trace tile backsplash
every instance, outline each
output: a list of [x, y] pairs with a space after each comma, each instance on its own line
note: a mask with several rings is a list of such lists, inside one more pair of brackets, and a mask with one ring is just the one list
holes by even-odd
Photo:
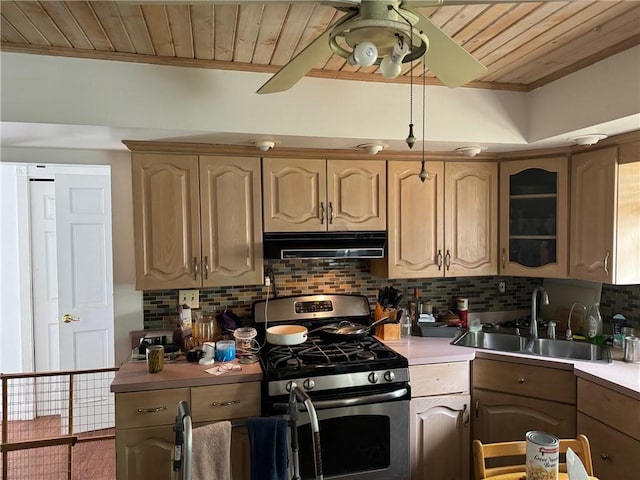
[[[414, 288], [418, 288], [422, 301], [430, 299], [434, 307], [440, 310], [455, 309], [455, 299], [462, 296], [469, 299], [469, 311], [482, 312], [529, 309], [531, 304], [531, 293], [536, 285], [542, 284], [542, 279], [538, 278], [500, 276], [388, 280], [369, 274], [369, 264], [366, 260], [348, 259], [327, 260], [266, 260], [265, 271], [270, 269], [273, 273], [274, 283], [268, 288], [262, 285], [200, 289], [200, 308], [218, 310], [230, 308], [241, 317], [250, 318], [252, 302], [265, 298], [266, 294], [281, 296], [301, 294], [330, 293], [355, 293], [367, 296], [373, 308], [379, 288], [390, 285], [404, 293], [403, 302], [413, 295]], [[146, 329], [172, 328], [177, 322], [178, 291], [174, 290], [144, 291], [144, 325]], [[614, 313], [622, 313], [629, 319], [633, 319], [635, 325], [640, 317], [640, 285], [624, 286], [602, 285], [601, 310], [604, 318], [609, 320]], [[507, 288], [505, 293], [498, 293], [498, 281], [506, 281]]]

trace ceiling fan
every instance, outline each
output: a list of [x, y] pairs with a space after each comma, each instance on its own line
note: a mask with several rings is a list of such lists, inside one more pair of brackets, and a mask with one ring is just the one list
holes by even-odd
[[380, 65], [381, 73], [389, 79], [401, 74], [402, 64], [422, 58], [424, 63], [446, 86], [453, 87], [463, 85], [485, 73], [487, 69], [451, 38], [424, 16], [408, 7], [435, 6], [443, 4], [446, 0], [413, 1], [409, 0], [346, 0], [327, 3], [347, 14], [334, 23], [267, 81], [256, 93], [263, 94], [281, 92], [289, 89], [314, 67], [323, 64], [334, 53], [346, 59], [353, 66], [363, 66]]

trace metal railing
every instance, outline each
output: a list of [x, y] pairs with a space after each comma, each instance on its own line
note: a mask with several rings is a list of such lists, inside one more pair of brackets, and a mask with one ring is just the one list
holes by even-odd
[[110, 391], [110, 385], [118, 368], [33, 373], [1, 374], [2, 400], [1, 446], [3, 479], [17, 480], [42, 478], [72, 480], [78, 478], [90, 478], [97, 480], [115, 478], [115, 397]]

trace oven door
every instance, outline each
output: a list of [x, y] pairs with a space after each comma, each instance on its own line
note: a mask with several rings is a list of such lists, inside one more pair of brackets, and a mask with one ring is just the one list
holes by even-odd
[[[378, 403], [363, 404], [348, 406], [334, 406], [336, 402], [331, 400], [332, 408], [322, 408], [322, 402], [314, 402], [319, 422], [323, 478], [358, 479], [408, 479], [410, 475], [409, 470], [409, 428], [410, 414], [409, 399], [404, 399]], [[313, 437], [307, 411], [300, 413], [298, 420], [298, 434], [300, 474], [303, 479], [315, 479]]]

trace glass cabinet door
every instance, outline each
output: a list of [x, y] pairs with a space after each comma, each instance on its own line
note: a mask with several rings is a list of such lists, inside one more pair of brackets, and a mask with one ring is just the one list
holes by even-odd
[[567, 269], [566, 253], [567, 249], [567, 157], [557, 157], [544, 159], [510, 161], [501, 163], [501, 273], [510, 275], [565, 276]]

